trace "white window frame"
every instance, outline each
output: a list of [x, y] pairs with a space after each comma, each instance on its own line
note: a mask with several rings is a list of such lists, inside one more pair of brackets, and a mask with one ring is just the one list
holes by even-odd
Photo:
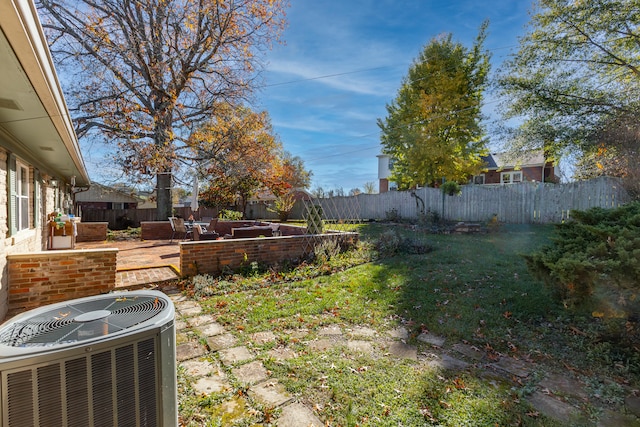
[[501, 172], [500, 176], [500, 180], [501, 184], [511, 184], [518, 183], [522, 182], [523, 178], [522, 171], [510, 171], [506, 172]]
[[16, 158], [16, 185], [14, 209], [16, 210], [16, 232], [30, 228], [30, 217], [29, 213], [31, 184], [30, 173], [30, 167]]

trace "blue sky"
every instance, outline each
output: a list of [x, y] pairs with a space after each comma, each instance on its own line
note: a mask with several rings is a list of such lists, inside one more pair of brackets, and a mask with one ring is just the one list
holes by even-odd
[[[283, 36], [285, 44], [276, 46], [269, 54], [264, 90], [260, 93], [257, 107], [268, 111], [275, 130], [287, 151], [302, 158], [313, 175], [311, 188], [321, 187], [326, 190], [342, 188], [347, 192], [353, 188], [362, 188], [366, 182], [374, 182], [377, 190], [377, 156], [380, 152], [378, 119], [386, 116], [385, 105], [392, 101], [412, 62], [431, 39], [441, 34], [452, 33], [454, 39], [469, 47], [473, 44], [482, 20], [490, 20], [486, 47], [492, 54], [492, 74], [507, 56], [516, 50], [519, 36], [524, 35], [524, 26], [529, 21], [530, 0], [495, 0], [488, 2], [473, 0], [292, 0], [288, 15], [289, 25]], [[493, 111], [497, 104], [497, 98], [487, 92], [485, 112], [489, 117], [488, 126], [497, 118]], [[491, 147], [498, 150], [500, 142], [489, 132]]]

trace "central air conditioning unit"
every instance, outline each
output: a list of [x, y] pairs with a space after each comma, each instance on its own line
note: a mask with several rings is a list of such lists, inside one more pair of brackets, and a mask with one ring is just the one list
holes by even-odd
[[48, 305], [26, 312], [11, 319], [0, 327], [0, 427], [106, 427], [134, 426], [138, 427], [177, 426], [177, 383], [175, 346], [174, 307], [172, 301], [163, 293], [155, 291], [137, 291], [107, 294]]

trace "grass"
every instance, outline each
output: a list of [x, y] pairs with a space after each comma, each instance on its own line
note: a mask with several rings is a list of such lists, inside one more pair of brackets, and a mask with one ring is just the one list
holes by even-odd
[[[244, 342], [250, 342], [251, 333], [271, 330], [279, 338], [277, 342], [253, 348], [270, 372], [295, 396], [312, 406], [324, 421], [331, 425], [349, 426], [408, 425], [557, 425], [552, 421], [534, 413], [521, 397], [530, 392], [530, 384], [513, 382], [492, 376], [476, 368], [459, 371], [435, 369], [423, 363], [379, 357], [386, 349], [384, 340], [370, 339], [374, 353], [351, 351], [343, 342], [323, 352], [310, 351], [306, 343], [315, 339], [320, 328], [335, 324], [345, 329], [361, 326], [376, 330], [379, 335], [401, 325], [409, 331], [408, 343], [418, 347], [419, 352], [428, 353], [431, 347], [417, 340], [419, 333], [427, 332], [446, 338], [448, 343], [463, 342], [496, 355], [508, 355], [531, 362], [549, 371], [570, 372], [591, 385], [594, 394], [599, 393], [603, 404], [620, 404], [624, 386], [638, 385], [638, 356], [603, 339], [603, 333], [610, 325], [583, 313], [571, 312], [552, 299], [548, 290], [528, 273], [521, 254], [530, 252], [549, 242], [552, 228], [548, 226], [507, 226], [495, 233], [472, 235], [427, 235], [411, 228], [396, 226], [399, 236], [428, 243], [431, 251], [419, 254], [402, 253], [388, 258], [377, 258], [370, 245], [319, 264], [312, 263], [284, 271], [262, 270], [254, 266], [246, 271], [249, 275], [219, 279], [203, 278], [190, 290], [201, 297], [201, 306]], [[372, 242], [390, 228], [386, 225], [368, 224], [358, 227], [362, 240]], [[267, 352], [276, 345], [286, 345], [299, 356], [285, 361], [271, 359]], [[186, 400], [183, 404], [186, 409], [207, 404]]]

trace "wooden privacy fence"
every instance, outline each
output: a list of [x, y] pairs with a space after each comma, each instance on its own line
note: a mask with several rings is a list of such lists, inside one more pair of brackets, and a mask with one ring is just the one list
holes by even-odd
[[351, 218], [348, 212], [359, 212], [359, 219], [384, 219], [396, 216], [415, 219], [422, 213], [433, 212], [447, 220], [477, 222], [486, 222], [496, 215], [499, 221], [509, 223], [556, 223], [568, 218], [571, 210], [585, 210], [593, 207], [614, 208], [627, 202], [631, 199], [617, 178], [602, 177], [597, 179], [560, 184], [532, 182], [504, 185], [463, 185], [461, 194], [456, 196], [443, 196], [442, 190], [431, 188], [423, 188], [413, 191], [392, 191], [380, 194], [362, 194], [351, 197], [337, 197], [326, 199], [317, 199], [313, 202], [322, 206], [325, 219], [336, 220]]
[[[323, 218], [327, 220], [371, 220], [395, 217], [416, 219], [423, 213], [431, 212], [452, 221], [486, 222], [496, 215], [499, 221], [509, 223], [557, 223], [569, 217], [571, 210], [584, 210], [593, 207], [614, 208], [627, 202], [631, 199], [617, 178], [601, 177], [591, 180], [560, 184], [533, 182], [504, 185], [464, 185], [459, 196], [444, 196], [438, 188], [423, 188], [412, 191], [392, 191], [380, 194], [361, 194], [356, 196], [315, 199], [312, 203], [321, 205], [323, 209]], [[124, 217], [137, 226], [144, 221], [157, 221], [155, 209], [139, 209], [107, 210], [87, 209], [82, 212], [82, 222], [108, 222], [111, 229], [119, 228]], [[278, 215], [267, 210], [265, 205], [247, 205], [245, 217], [249, 219], [276, 219]], [[291, 212], [290, 219], [305, 219], [305, 202], [298, 201]], [[217, 210], [201, 208], [195, 214], [197, 219], [204, 217], [217, 217]], [[189, 207], [174, 209], [175, 213], [187, 219], [192, 212]]]

